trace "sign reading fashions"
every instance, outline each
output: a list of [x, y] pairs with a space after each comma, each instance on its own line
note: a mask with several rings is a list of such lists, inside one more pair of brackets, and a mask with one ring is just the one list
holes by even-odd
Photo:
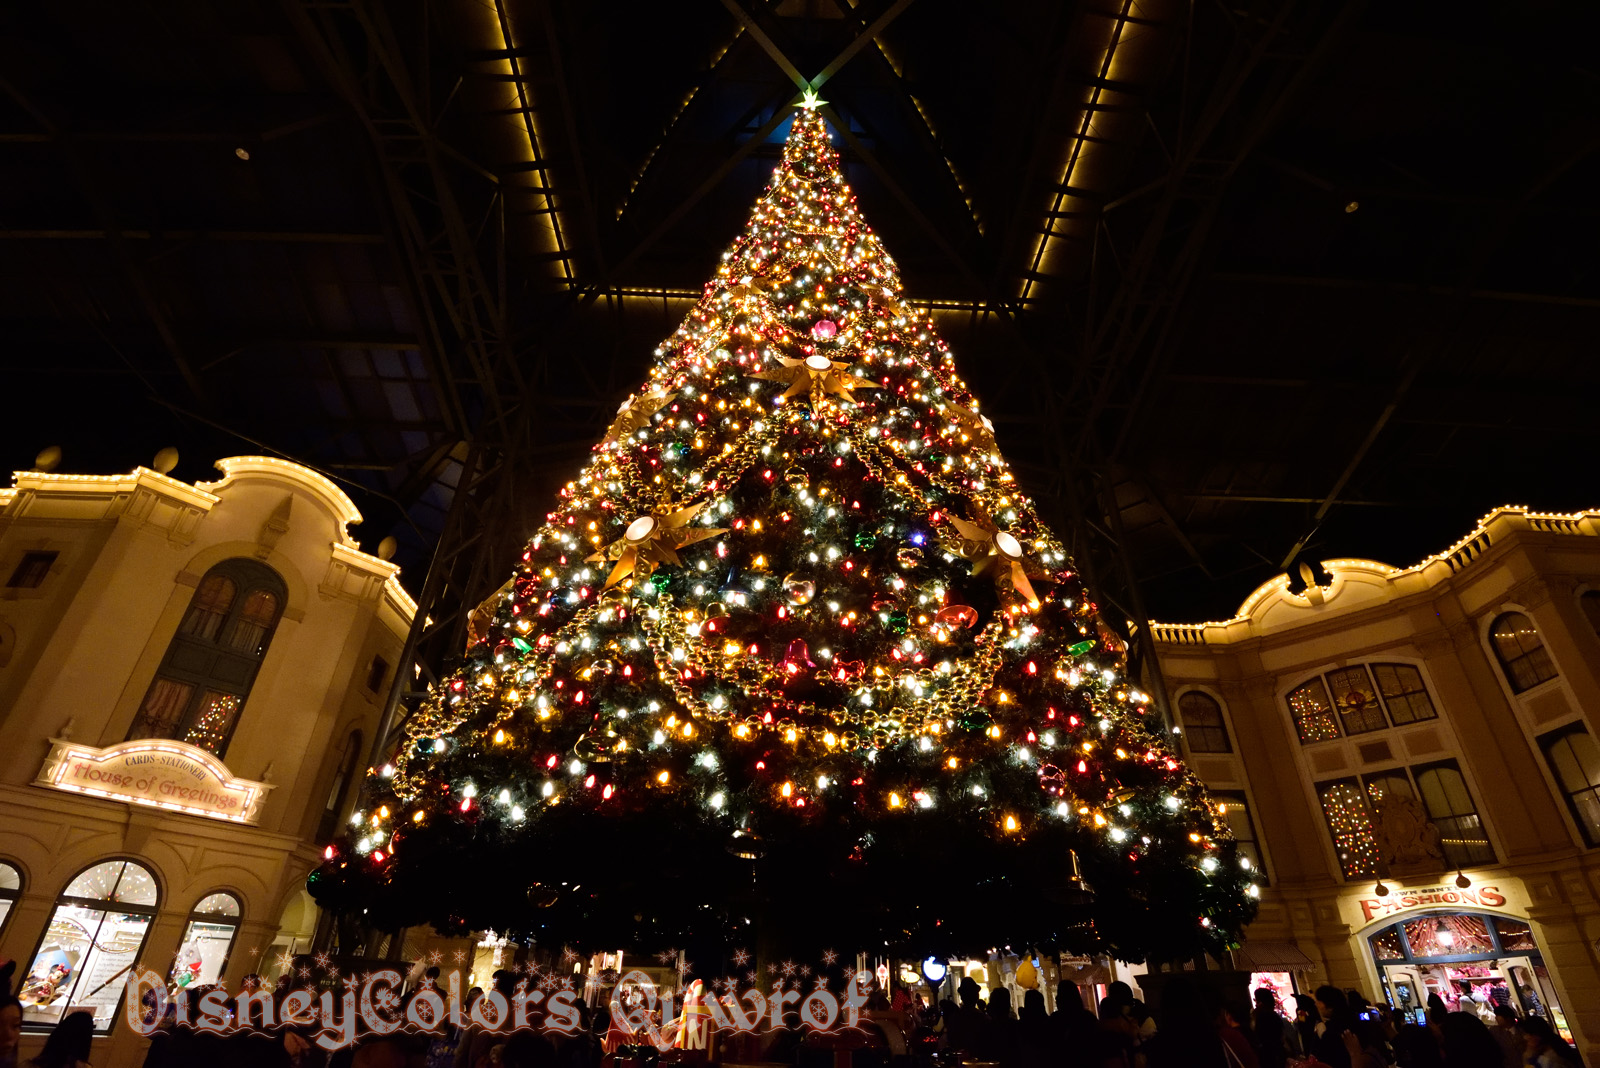
[[237, 778], [214, 755], [197, 747], [173, 740], [144, 739], [120, 743], [103, 749], [62, 740], [52, 740], [52, 748], [34, 784], [41, 786], [243, 824], [255, 824], [259, 819], [261, 804], [270, 785]]
[[1481, 906], [1495, 908], [1505, 906], [1507, 899], [1497, 886], [1482, 885], [1465, 888], [1450, 885], [1414, 889], [1396, 890], [1386, 897], [1364, 897], [1358, 902], [1366, 921], [1412, 909], [1441, 906]]

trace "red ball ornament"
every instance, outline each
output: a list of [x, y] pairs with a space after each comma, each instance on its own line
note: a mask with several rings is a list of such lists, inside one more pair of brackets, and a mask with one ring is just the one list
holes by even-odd
[[812, 336], [816, 339], [822, 341], [830, 340], [838, 334], [838, 325], [830, 319], [822, 319], [814, 323], [811, 329]]
[[958, 626], [965, 628], [970, 628], [978, 622], [978, 613], [973, 607], [962, 605], [949, 605], [939, 610], [935, 616], [935, 622], [942, 626], [953, 629]]

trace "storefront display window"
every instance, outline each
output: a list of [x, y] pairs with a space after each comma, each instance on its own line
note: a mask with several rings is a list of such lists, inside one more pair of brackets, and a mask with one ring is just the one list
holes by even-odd
[[1480, 954], [1494, 951], [1494, 946], [1484, 918], [1467, 915], [1424, 916], [1404, 923], [1404, 928], [1407, 942], [1416, 956], [1425, 957]]
[[1537, 947], [1528, 924], [1508, 919], [1498, 919], [1495, 924], [1502, 948], [1508, 950], [1535, 950]]
[[156, 910], [158, 890], [153, 874], [136, 863], [114, 859], [96, 864], [73, 879], [63, 891], [19, 992], [26, 1025], [54, 1025], [69, 1011], [86, 1010], [92, 1013], [97, 1031], [110, 1030], [123, 994], [125, 976], [137, 960]]
[[170, 980], [174, 987], [198, 987], [216, 983], [222, 978], [239, 924], [241, 912], [238, 900], [227, 892], [215, 892], [200, 900], [190, 915], [183, 939], [174, 961]]
[[1292, 973], [1285, 971], [1260, 971], [1251, 973], [1250, 984], [1253, 1005], [1256, 991], [1266, 989], [1272, 994], [1280, 1014], [1292, 1021], [1295, 1017], [1297, 1006], [1294, 997], [1295, 992]]
[[7, 862], [0, 861], [0, 929], [3, 929], [6, 920], [21, 890], [21, 875], [19, 869]]
[[1388, 928], [1371, 938], [1371, 943], [1375, 958], [1380, 961], [1391, 960], [1403, 960], [1408, 955], [1397, 928]]
[[1473, 913], [1427, 913], [1400, 920], [1368, 935], [1368, 942], [1391, 1005], [1413, 1022], [1425, 1023], [1428, 996], [1437, 994], [1449, 1011], [1474, 1013], [1492, 1027], [1496, 1005], [1507, 1005], [1520, 1014], [1542, 1015], [1561, 1034], [1570, 1038], [1568, 1026], [1529, 923], [1505, 917]]

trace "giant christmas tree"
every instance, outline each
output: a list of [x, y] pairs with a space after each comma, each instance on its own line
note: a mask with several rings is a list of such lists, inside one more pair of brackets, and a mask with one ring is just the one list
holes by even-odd
[[[407, 723], [393, 762], [373, 771], [347, 836], [330, 846], [310, 885], [323, 904], [387, 927], [429, 921], [446, 930], [493, 927], [597, 946], [788, 936], [849, 949], [892, 944], [917, 952], [982, 950], [1003, 941], [1171, 960], [1229, 944], [1254, 911], [1254, 876], [1214, 803], [1170, 748], [1058, 539], [1036, 517], [933, 325], [905, 302], [894, 263], [858, 212], [821, 118], [800, 109], [771, 184], [692, 313], [658, 351], [648, 381], [627, 403], [527, 548], [460, 669]], [[1074, 894], [1074, 858], [1095, 895]]]

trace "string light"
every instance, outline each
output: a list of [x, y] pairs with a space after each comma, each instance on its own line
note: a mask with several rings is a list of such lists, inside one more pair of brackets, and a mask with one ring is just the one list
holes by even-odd
[[[733, 833], [778, 805], [804, 821], [869, 807], [894, 820], [932, 819], [965, 805], [1014, 842], [1048, 826], [1095, 839], [1110, 865], [1169, 864], [1168, 842], [1187, 855], [1183, 867], [1214, 903], [1197, 927], [1228, 914], [1227, 939], [1247, 917], [1252, 874], [1234, 862], [1229, 829], [1148, 716], [1148, 696], [1123, 679], [1122, 642], [1103, 627], [1059, 540], [1036, 516], [933, 324], [904, 300], [897, 266], [861, 217], [819, 114], [800, 112], [771, 183], [696, 306], [656, 351], [654, 366], [530, 541], [510, 582], [484, 607], [462, 670], [435, 688], [408, 722], [386, 774], [368, 780], [367, 805], [404, 802], [417, 828], [536, 822], [550, 805], [575, 805], [601, 816], [643, 796], [680, 798]], [[389, 845], [391, 880], [421, 854]], [[369, 849], [390, 822], [386, 811], [361, 833]], [[499, 803], [479, 808], [472, 775]]]

